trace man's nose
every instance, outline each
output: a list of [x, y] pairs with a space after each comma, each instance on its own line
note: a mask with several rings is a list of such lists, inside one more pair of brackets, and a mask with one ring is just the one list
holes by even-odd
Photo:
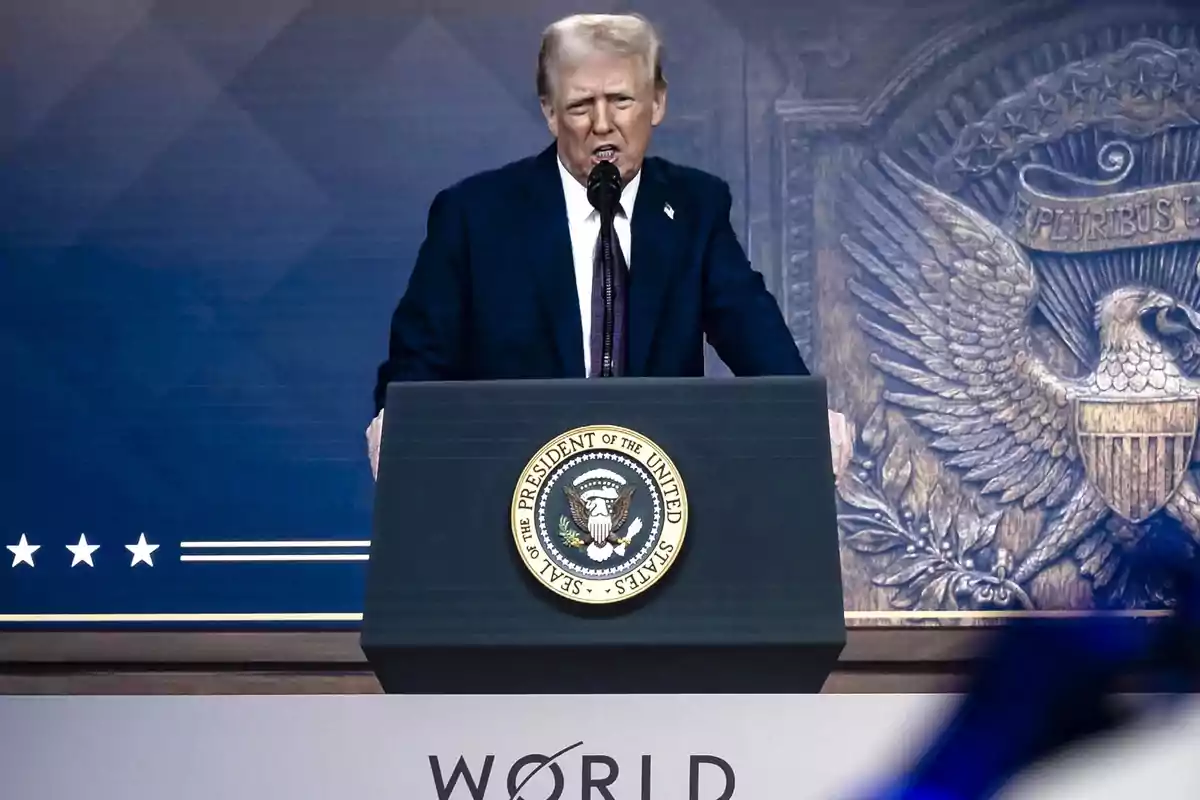
[[593, 111], [593, 121], [592, 126], [595, 133], [603, 135], [608, 133], [612, 128], [612, 122], [610, 110], [606, 102], [602, 101], [595, 104]]

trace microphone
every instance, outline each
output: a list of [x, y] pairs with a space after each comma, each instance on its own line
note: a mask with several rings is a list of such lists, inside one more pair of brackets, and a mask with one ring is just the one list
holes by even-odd
[[598, 163], [590, 172], [587, 183], [587, 194], [589, 201], [600, 214], [602, 221], [611, 222], [620, 198], [622, 187], [622, 182], [619, 170], [611, 161], [604, 160]]
[[603, 307], [602, 346], [600, 372], [601, 377], [612, 377], [614, 373], [614, 337], [615, 329], [614, 288], [614, 273], [616, 266], [614, 250], [613, 221], [621, 192], [621, 178], [618, 168], [609, 161], [600, 161], [590, 172], [587, 183], [587, 194], [589, 201], [600, 214], [601, 226], [599, 241], [599, 249], [603, 287]]

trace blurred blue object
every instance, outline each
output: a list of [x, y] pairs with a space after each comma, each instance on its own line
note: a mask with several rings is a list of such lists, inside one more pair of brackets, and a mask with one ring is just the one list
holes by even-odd
[[[1169, 583], [1175, 610], [1166, 617], [1097, 616], [1071, 619], [1022, 619], [1003, 626], [971, 679], [963, 699], [912, 767], [889, 787], [871, 796], [873, 800], [975, 800], [990, 797], [1024, 769], [1102, 732], [1114, 730], [1136, 719], [1145, 707], [1116, 696], [1135, 675], [1139, 679], [1138, 691], [1149, 691], [1169, 702], [1196, 688], [1200, 662], [1200, 568], [1195, 560], [1172, 559], [1156, 565]], [[1152, 561], [1161, 555], [1151, 552], [1140, 557]]]

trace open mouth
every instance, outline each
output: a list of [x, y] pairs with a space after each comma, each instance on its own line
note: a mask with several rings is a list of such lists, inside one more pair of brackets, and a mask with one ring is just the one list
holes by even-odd
[[593, 158], [598, 161], [613, 160], [617, 157], [617, 148], [612, 145], [603, 145], [593, 150]]
[[[1175, 336], [1182, 336], [1195, 339], [1200, 328], [1200, 321], [1194, 311], [1177, 306], [1169, 308], [1159, 308], [1153, 315], [1156, 329], [1160, 333]], [[1150, 313], [1143, 316], [1150, 317]]]

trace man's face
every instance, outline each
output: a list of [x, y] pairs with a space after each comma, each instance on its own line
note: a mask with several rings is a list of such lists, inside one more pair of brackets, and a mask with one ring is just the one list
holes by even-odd
[[542, 105], [551, 133], [555, 136], [560, 157], [572, 175], [585, 184], [591, 169], [601, 160], [613, 161], [626, 183], [639, 172], [654, 127], [662, 121], [665, 110], [665, 89], [658, 90], [636, 58], [596, 53], [574, 66], [562, 68], [553, 83], [553, 98], [545, 99]]

